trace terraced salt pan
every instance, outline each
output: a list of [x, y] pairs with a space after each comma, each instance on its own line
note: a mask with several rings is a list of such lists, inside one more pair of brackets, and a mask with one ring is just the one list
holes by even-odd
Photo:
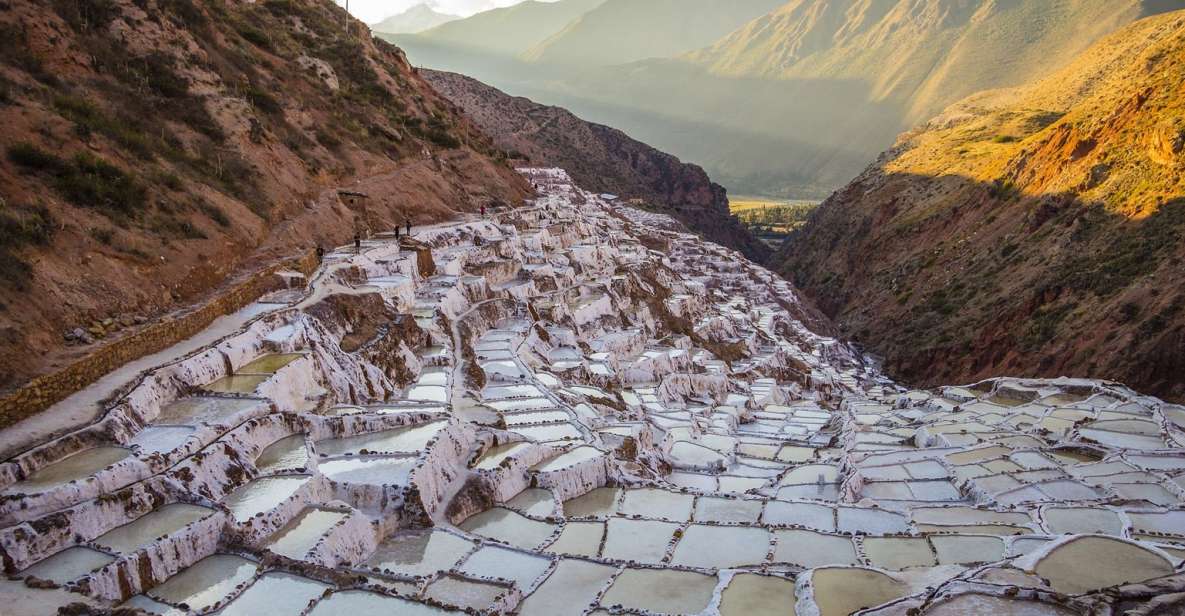
[[264, 544], [265, 548], [277, 554], [295, 559], [302, 559], [333, 526], [347, 517], [347, 513], [315, 509], [305, 509], [294, 519], [278, 531]]
[[627, 609], [648, 611], [663, 614], [698, 614], [706, 608], [711, 600], [717, 583], [716, 577], [693, 572], [664, 569], [638, 569], [626, 568], [615, 580], [601, 600], [601, 605], [609, 607], [619, 605]]
[[390, 614], [398, 614], [402, 616], [435, 616], [451, 613], [446, 610], [407, 600], [362, 590], [347, 590], [336, 592], [322, 600], [309, 612], [309, 616], [386, 616]]
[[506, 585], [474, 580], [457, 576], [446, 575], [430, 583], [423, 592], [423, 597], [432, 600], [475, 610], [484, 610], [493, 607], [501, 597], [509, 592], [511, 587]]
[[83, 450], [35, 471], [22, 481], [10, 487], [6, 492], [13, 493], [37, 493], [51, 490], [68, 483], [89, 477], [102, 470], [129, 457], [132, 452], [128, 448], [105, 446]]
[[238, 585], [253, 579], [258, 567], [256, 563], [233, 555], [217, 554], [201, 560], [185, 570], [171, 577], [147, 593], [153, 598], [176, 605], [185, 604], [198, 611], [208, 610], [227, 599]]
[[532, 443], [516, 442], [514, 443], [508, 443], [496, 446], [490, 449], [475, 461], [474, 468], [484, 470], [491, 470], [497, 468], [506, 460], [524, 453], [533, 447]]
[[532, 520], [512, 510], [501, 508], [493, 508], [466, 519], [460, 527], [472, 533], [528, 550], [536, 550], [557, 529], [553, 524]]
[[257, 469], [263, 474], [269, 474], [284, 470], [305, 468], [308, 462], [309, 454], [304, 434], [296, 434], [279, 440], [267, 446], [260, 454], [255, 462]]
[[451, 569], [467, 554], [475, 548], [474, 543], [447, 532], [438, 530], [421, 530], [400, 533], [384, 541], [366, 563], [367, 567], [375, 567], [402, 575], [421, 576]]
[[[687, 233], [660, 215], [613, 206], [573, 188], [560, 172], [532, 172], [543, 194], [536, 206], [500, 212], [494, 218], [425, 228], [432, 255], [381, 238], [329, 255], [306, 307], [332, 294], [382, 293], [389, 306], [413, 307], [422, 332], [361, 353], [343, 350], [337, 337], [353, 326], [347, 313], [282, 309], [147, 380], [84, 438], [48, 446], [0, 469], [3, 485], [101, 433], [185, 460], [145, 456], [64, 489], [0, 503], [0, 519], [31, 522], [45, 537], [18, 526], [0, 527], [0, 544], [23, 565], [105, 532], [133, 550], [145, 541], [159, 546], [88, 574], [79, 587], [110, 603], [140, 592], [224, 545], [261, 558], [266, 546], [313, 561], [296, 568], [288, 559], [268, 560], [271, 572], [244, 581], [222, 597], [230, 612], [439, 613], [426, 600], [496, 613], [540, 613], [615, 612], [729, 614], [841, 613], [910, 594], [875, 614], [1050, 611], [1049, 593], [1009, 595], [1002, 588], [1043, 586], [1032, 570], [1057, 565], [1058, 533], [1106, 532], [1185, 556], [1185, 524], [1176, 513], [1185, 485], [1185, 454], [1125, 446], [1179, 443], [1170, 407], [1107, 382], [997, 379], [931, 393], [899, 389], [843, 342], [814, 335], [786, 310], [799, 300], [789, 283]], [[191, 523], [208, 531], [154, 540], [177, 525], [126, 517], [176, 501], [200, 502], [258, 475], [280, 479], [296, 469], [313, 485], [277, 490], [260, 483], [233, 516], [270, 512], [264, 524], [222, 523], [223, 513]], [[269, 399], [207, 396], [156, 409], [176, 395], [174, 383], [207, 383], [226, 375], [226, 360], [244, 365], [226, 385], [253, 374], [270, 378], [254, 389]], [[742, 357], [727, 363], [639, 308], [655, 279], [670, 291], [666, 308], [692, 324], [699, 338], [733, 344]], [[482, 392], [466, 390], [467, 360], [452, 351], [472, 344], [491, 384]], [[401, 441], [422, 426], [390, 428], [431, 415], [456, 427]], [[138, 594], [130, 603], [180, 615], [181, 610]], [[190, 427], [206, 446], [198, 456], [180, 448]], [[1008, 556], [1024, 568], [967, 569]], [[1085, 602], [1112, 610], [1114, 593], [1093, 593]], [[165, 463], [176, 464], [164, 478], [135, 479]], [[1158, 561], [1145, 555], [1127, 561], [1159, 573]], [[424, 279], [418, 269], [430, 256], [440, 275]], [[507, 428], [539, 442], [507, 444]], [[889, 571], [821, 569], [872, 563]], [[367, 582], [398, 597], [357, 588], [364, 574]], [[305, 432], [320, 440], [310, 461]], [[643, 243], [664, 244], [661, 260]], [[963, 573], [996, 585], [952, 579]], [[790, 373], [792, 382], [758, 376]], [[449, 530], [407, 530], [431, 523]]]
[[213, 393], [236, 394], [251, 394], [255, 392], [261, 384], [271, 378], [271, 375], [232, 375], [221, 378], [202, 387], [203, 390]]
[[271, 510], [290, 497], [301, 487], [311, 479], [308, 475], [295, 475], [294, 476], [266, 477], [255, 479], [226, 496], [222, 502], [229, 508], [236, 522], [244, 522], [258, 514]]
[[237, 370], [235, 374], [254, 375], [270, 375], [275, 373], [294, 361], [304, 356], [302, 353], [285, 353], [281, 354], [271, 354], [262, 356], [244, 365]]
[[366, 457], [359, 458], [335, 459], [319, 463], [318, 468], [330, 480], [341, 483], [381, 486], [386, 485], [407, 485], [412, 471], [416, 463], [415, 458], [394, 458]]
[[79, 578], [114, 561], [115, 557], [96, 550], [84, 547], [71, 547], [49, 557], [27, 568], [19, 573], [19, 577], [33, 577], [39, 579], [48, 580], [61, 585]]
[[164, 425], [179, 425], [220, 424], [235, 416], [248, 410], [264, 406], [266, 401], [252, 399], [209, 397], [192, 397], [178, 400], [162, 408], [153, 423]]
[[189, 524], [216, 512], [205, 507], [181, 503], [175, 503], [166, 505], [148, 513], [127, 524], [114, 529], [96, 538], [95, 543], [105, 549], [120, 553], [130, 553], [150, 543], [163, 536], [170, 535]]
[[364, 452], [372, 454], [406, 454], [415, 453], [425, 448], [429, 441], [448, 425], [448, 421], [436, 421], [417, 426], [335, 439], [317, 441], [314, 446], [319, 454], [330, 456], [357, 455]]
[[327, 584], [306, 578], [282, 572], [270, 572], [263, 575], [253, 583], [226, 607], [218, 612], [218, 616], [257, 616], [261, 614], [298, 614], [308, 605], [332, 587]]
[[1174, 571], [1171, 563], [1163, 556], [1143, 547], [1108, 537], [1084, 536], [1070, 539], [1051, 548], [1049, 552], [1038, 559], [1034, 571], [1046, 579], [1055, 590], [1068, 594], [1077, 594], [1124, 583], [1138, 582], [1168, 575]]

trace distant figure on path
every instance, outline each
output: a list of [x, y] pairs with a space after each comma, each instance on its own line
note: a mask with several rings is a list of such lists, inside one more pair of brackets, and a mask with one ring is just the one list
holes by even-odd
[[325, 251], [322, 245], [318, 242], [315, 249], [316, 255], [319, 262], [324, 260]]
[[480, 208], [480, 213], [483, 218], [485, 217], [486, 213], [486, 207], [483, 203]]
[[410, 219], [405, 219], [406, 234], [409, 238], [411, 235], [411, 228], [412, 228], [411, 224]]
[[360, 252], [361, 248], [361, 237], [360, 233], [356, 233], [354, 237], [354, 242], [356, 250]]

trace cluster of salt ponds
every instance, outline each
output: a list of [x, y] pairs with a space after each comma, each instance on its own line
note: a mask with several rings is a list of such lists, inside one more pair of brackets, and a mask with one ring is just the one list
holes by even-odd
[[[383, 238], [327, 256], [327, 263], [366, 280], [334, 279], [326, 292], [377, 293], [415, 318], [428, 344], [412, 349], [397, 388], [383, 381], [385, 371], [320, 338], [313, 353], [261, 353], [228, 376], [193, 385], [199, 393], [142, 413], [149, 425], [113, 443], [88, 435], [59, 455], [24, 466], [3, 487], [12, 524], [0, 531], [7, 574], [50, 581], [106, 606], [123, 604], [157, 614], [431, 614], [454, 613], [711, 615], [841, 614], [892, 603], [878, 613], [1081, 613], [1108, 599], [1107, 587], [1153, 580], [1175, 593], [1185, 554], [1185, 410], [1104, 382], [1001, 379], [929, 392], [900, 390], [844, 344], [814, 335], [784, 309], [798, 300], [790, 284], [686, 233], [662, 215], [607, 207], [554, 170], [527, 172], [545, 192], [536, 206], [503, 214], [502, 224], [462, 223], [425, 229], [440, 276], [418, 277], [418, 256]], [[463, 343], [440, 315], [462, 315], [485, 386], [453, 407]], [[248, 347], [292, 350], [296, 325], [290, 319]], [[540, 292], [492, 321], [476, 303], [496, 304]], [[664, 315], [652, 314], [653, 279], [668, 287]], [[638, 238], [650, 234], [668, 246], [660, 263]], [[739, 355], [726, 362], [696, 344], [697, 339]], [[292, 403], [330, 394], [314, 414]], [[674, 320], [690, 325], [696, 336], [668, 329]]]

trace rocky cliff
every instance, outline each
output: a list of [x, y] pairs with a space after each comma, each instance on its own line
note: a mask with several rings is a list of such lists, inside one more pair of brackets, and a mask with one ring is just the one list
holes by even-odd
[[1026, 87], [980, 94], [955, 105], [917, 131], [903, 135], [895, 147], [823, 204], [803, 230], [790, 238], [774, 261], [849, 333], [886, 358], [889, 370], [921, 384], [1005, 372], [1039, 375], [1073, 374], [1125, 380], [1160, 395], [1185, 396], [1185, 291], [1185, 174], [1185, 14], [1178, 12], [1144, 19], [1093, 46], [1060, 72]]
[[0, 388], [61, 365], [91, 346], [66, 346], [62, 333], [82, 327], [86, 339], [116, 336], [116, 331], [200, 299], [229, 278], [279, 258], [388, 227], [409, 217], [415, 224], [441, 220], [485, 203], [519, 201], [530, 189], [493, 144], [415, 74], [399, 49], [370, 37], [365, 27], [326, 0], [279, 0], [245, 3], [210, 0], [16, 0], [5, 3], [0, 19], [0, 204]]
[[768, 257], [768, 249], [751, 235], [729, 212], [725, 189], [711, 181], [701, 167], [681, 162], [677, 158], [635, 140], [619, 130], [585, 121], [562, 108], [542, 105], [521, 97], [513, 97], [471, 78], [453, 73], [423, 70], [420, 74], [439, 91], [461, 107], [495, 142], [497, 146], [534, 164], [563, 167], [582, 185], [599, 192], [616, 194], [625, 199], [639, 199], [672, 215], [693, 230], [718, 243], [737, 249], [758, 262]]

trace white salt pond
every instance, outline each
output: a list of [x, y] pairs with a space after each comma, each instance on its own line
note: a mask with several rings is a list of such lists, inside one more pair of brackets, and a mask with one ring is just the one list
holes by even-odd
[[386, 458], [366, 457], [328, 460], [319, 464], [319, 470], [327, 477], [335, 482], [371, 485], [407, 485], [410, 474], [416, 463], [415, 458]]
[[319, 454], [331, 456], [356, 455], [363, 453], [398, 454], [408, 454], [415, 453], [425, 448], [430, 440], [436, 436], [448, 423], [447, 421], [436, 421], [416, 426], [335, 439], [317, 441], [314, 446]]
[[71, 482], [86, 478], [130, 456], [132, 451], [122, 447], [104, 446], [79, 451], [33, 472], [24, 480], [10, 487], [6, 492], [15, 493], [36, 493], [45, 492]]
[[209, 609], [227, 598], [237, 586], [252, 579], [258, 568], [256, 563], [233, 555], [217, 554], [201, 560], [190, 567], [178, 573], [147, 593], [151, 597], [172, 604], [187, 604], [192, 610], [203, 611]]
[[303, 511], [294, 519], [271, 536], [264, 546], [268, 550], [280, 555], [295, 559], [302, 559], [333, 526], [346, 518], [346, 513], [310, 508]]
[[244, 522], [258, 514], [271, 510], [289, 498], [311, 478], [306, 475], [264, 477], [253, 480], [229, 494], [223, 499], [223, 503], [228, 507], [237, 522]]
[[96, 544], [113, 552], [130, 553], [164, 536], [168, 536], [194, 522], [215, 512], [205, 507], [181, 503], [167, 505], [143, 515], [129, 523], [111, 530], [95, 539]]

